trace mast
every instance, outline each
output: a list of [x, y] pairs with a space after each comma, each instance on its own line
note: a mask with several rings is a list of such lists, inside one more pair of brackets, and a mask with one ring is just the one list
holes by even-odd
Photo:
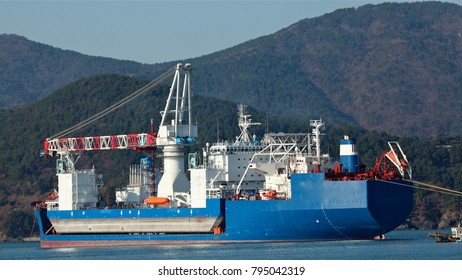
[[246, 114], [246, 110], [247, 106], [243, 104], [239, 104], [238, 107], [238, 116], [239, 114], [238, 122], [241, 133], [237, 138], [235, 144], [235, 145], [240, 144], [251, 144], [251, 137], [249, 131], [248, 133], [248, 128], [252, 126], [261, 125], [261, 123], [257, 122], [252, 122], [252, 120], [248, 117], [252, 116]]
[[321, 134], [320, 130], [325, 128], [324, 123], [321, 119], [319, 120], [310, 120], [310, 126], [313, 128], [312, 131], [311, 139], [310, 144], [310, 153], [315, 152], [314, 156], [315, 156], [318, 163], [322, 162], [321, 161]]

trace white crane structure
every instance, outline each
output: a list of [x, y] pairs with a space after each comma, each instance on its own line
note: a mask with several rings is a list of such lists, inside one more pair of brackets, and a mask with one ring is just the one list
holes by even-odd
[[[192, 124], [192, 115], [190, 85], [190, 76], [191, 64], [187, 64], [178, 68], [175, 74], [165, 108], [161, 113], [162, 118], [157, 137], [157, 146], [162, 148], [164, 160], [164, 173], [158, 187], [158, 196], [185, 202], [187, 194], [190, 190], [190, 183], [184, 171], [184, 147], [188, 145], [194, 144], [197, 137], [197, 126]], [[177, 198], [176, 194], [180, 195]]]
[[[190, 70], [192, 69], [190, 64], [178, 64], [143, 87], [104, 110], [77, 124], [49, 138], [44, 141], [44, 155], [59, 156], [57, 160], [58, 191], [59, 197], [56, 201], [48, 203], [50, 208], [58, 207], [62, 210], [71, 210], [86, 207], [92, 208], [96, 207], [98, 192], [98, 188], [103, 185], [101, 178], [96, 175], [93, 170], [77, 171], [75, 165], [82, 151], [95, 151], [132, 149], [140, 151], [155, 151], [157, 147], [162, 147], [164, 154], [164, 175], [159, 186], [159, 195], [174, 198], [174, 192], [189, 192], [190, 185], [184, 173], [184, 146], [194, 144], [197, 134], [197, 126], [191, 124]], [[162, 119], [158, 132], [131, 134], [124, 134], [104, 136], [64, 137], [94, 122], [126, 104], [136, 98], [153, 90], [161, 85], [173, 75], [174, 77], [165, 108], [161, 113]], [[183, 80], [183, 86], [181, 89], [181, 80]]]

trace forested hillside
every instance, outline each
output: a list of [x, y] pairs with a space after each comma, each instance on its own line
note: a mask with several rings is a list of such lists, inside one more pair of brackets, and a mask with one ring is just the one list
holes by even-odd
[[[42, 198], [56, 187], [55, 168], [54, 159], [41, 157], [40, 153], [44, 139], [104, 109], [144, 85], [145, 81], [126, 76], [112, 75], [104, 75], [79, 80], [59, 90], [39, 101], [19, 108], [0, 110], [0, 151], [0, 198], [0, 231], [12, 238], [28, 236], [34, 225], [30, 203]], [[368, 131], [341, 123], [328, 121], [323, 144], [323, 152], [328, 152], [334, 156], [338, 154], [339, 140], [345, 133], [357, 138], [362, 162], [370, 166], [387, 146], [387, 141], [398, 140], [412, 163], [415, 180], [431, 183], [462, 191], [462, 138], [441, 136], [422, 140], [416, 137], [398, 137], [382, 132]], [[148, 132], [151, 117], [157, 125], [160, 120], [159, 112], [163, 109], [168, 89], [164, 87], [133, 102], [92, 125], [69, 136], [112, 135], [116, 134]], [[199, 143], [196, 149], [200, 149], [208, 142], [227, 139], [232, 141], [239, 132], [237, 124], [237, 104], [195, 94], [193, 99], [194, 115], [199, 128]], [[414, 227], [425, 228], [447, 227], [460, 221], [460, 198], [420, 190], [416, 190], [416, 204], [410, 222]], [[78, 168], [89, 168], [93, 166], [104, 176], [105, 184], [100, 195], [109, 197], [113, 202], [115, 189], [127, 183], [129, 163], [137, 163], [142, 154], [132, 151], [106, 151], [104, 152], [85, 152], [79, 161]], [[249, 112], [254, 120], [263, 124], [251, 132], [261, 137], [266, 130], [273, 132], [308, 132], [309, 119], [319, 118], [308, 114], [302, 117], [284, 117], [265, 113], [250, 107]], [[198, 87], [193, 86], [193, 92]]]
[[[316, 18], [302, 20], [277, 32], [198, 58], [185, 60], [192, 63], [198, 74], [194, 78], [198, 94], [236, 103], [244, 102], [264, 112], [289, 116], [321, 116], [325, 119], [341, 121], [370, 130], [386, 131], [392, 134], [423, 137], [443, 135], [459, 136], [462, 130], [462, 97], [459, 93], [462, 85], [462, 7], [455, 4], [425, 1], [413, 3], [388, 3], [338, 10]], [[128, 74], [147, 79], [156, 77], [177, 62], [152, 65], [144, 65], [134, 62], [87, 56], [35, 43], [14, 35], [0, 35], [0, 106], [10, 106], [39, 99], [74, 80], [98, 73], [113, 73]]]

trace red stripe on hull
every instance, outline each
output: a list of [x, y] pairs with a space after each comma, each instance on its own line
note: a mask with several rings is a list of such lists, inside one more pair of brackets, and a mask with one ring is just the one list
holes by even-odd
[[[305, 240], [145, 240], [129, 241], [125, 240], [103, 241], [40, 241], [41, 248], [56, 248], [91, 247], [119, 246], [146, 246], [169, 245], [183, 245], [206, 244], [214, 244], [237, 243], [274, 243], [297, 242], [331, 241], [340, 240], [342, 239], [324, 239], [310, 240]], [[354, 239], [357, 240], [372, 240], [370, 239]]]

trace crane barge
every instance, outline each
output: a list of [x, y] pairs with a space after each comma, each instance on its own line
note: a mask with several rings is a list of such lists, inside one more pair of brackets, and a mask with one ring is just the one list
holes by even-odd
[[[322, 120], [310, 120], [311, 133], [268, 133], [259, 141], [249, 133], [249, 127], [261, 124], [251, 120], [244, 105], [238, 105], [239, 126], [241, 133], [233, 143], [227, 141], [205, 145], [201, 157], [197, 153], [185, 155], [185, 147], [196, 144], [197, 126], [192, 123], [192, 107], [190, 89], [191, 64], [177, 64], [174, 68], [109, 108], [70, 128], [45, 140], [44, 154], [57, 157], [58, 190], [52, 198], [32, 204], [39, 225], [42, 248], [89, 246], [144, 245], [187, 243], [264, 242], [369, 239], [394, 229], [406, 220], [413, 207], [413, 191], [407, 178], [412, 176], [410, 164], [398, 143], [390, 142], [390, 151], [386, 152], [371, 170], [366, 170], [360, 166], [355, 140], [345, 136], [340, 141], [340, 157], [338, 161], [321, 152]], [[130, 172], [134, 184], [116, 193], [119, 202], [130, 201], [132, 207], [108, 208], [98, 206], [98, 191], [102, 184], [101, 179], [93, 170], [77, 170], [75, 156], [84, 151], [113, 150], [130, 149], [150, 152], [160, 148], [163, 158], [163, 173], [154, 193], [142, 191], [141, 173], [154, 174], [152, 163], [143, 162], [148, 168], [133, 168]], [[106, 136], [64, 137], [109, 113], [160, 85], [173, 74], [173, 78], [165, 108], [161, 113], [162, 119], [157, 132]]]

